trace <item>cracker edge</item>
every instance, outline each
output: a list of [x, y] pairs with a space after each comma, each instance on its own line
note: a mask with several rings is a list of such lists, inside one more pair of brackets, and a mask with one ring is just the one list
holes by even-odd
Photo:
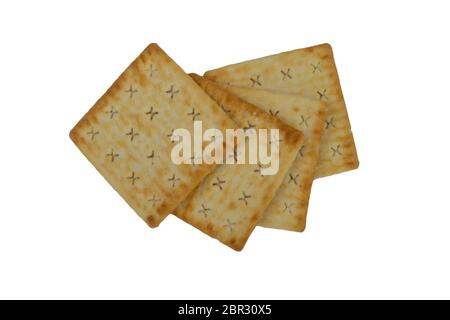
[[[265, 121], [272, 123], [279, 129], [285, 131], [288, 143], [293, 145], [297, 144], [299, 149], [304, 140], [304, 136], [302, 132], [288, 125], [257, 107], [251, 104], [226, 90], [225, 88], [214, 82], [204, 78], [196, 74], [193, 73], [189, 74], [200, 87], [218, 104], [218, 101], [212, 97], [208, 91], [217, 92], [221, 95], [221, 99], [225, 100], [229, 103], [238, 104], [240, 105], [240, 110], [249, 112]], [[283, 175], [274, 186], [274, 191], [271, 198], [264, 204], [264, 208], [256, 215], [250, 218], [253, 222], [246, 231], [239, 238], [239, 240], [233, 243], [228, 242], [224, 242], [214, 237], [205, 231], [208, 229], [207, 224], [195, 223], [186, 218], [186, 212], [178, 213], [174, 212], [174, 215], [211, 237], [221, 242], [231, 248], [237, 251], [241, 251], [245, 246], [251, 234], [254, 230], [272, 200], [275, 196], [285, 177]], [[291, 163], [295, 162], [296, 153], [294, 153]], [[196, 190], [196, 187], [187, 198], [188, 200]]]

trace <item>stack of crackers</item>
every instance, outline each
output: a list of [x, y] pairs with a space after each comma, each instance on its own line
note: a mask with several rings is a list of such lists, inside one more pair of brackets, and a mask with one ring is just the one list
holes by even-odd
[[[236, 250], [241, 251], [256, 225], [300, 232], [304, 230], [312, 182], [316, 178], [356, 169], [359, 165], [356, 149], [331, 47], [325, 44], [278, 54], [227, 66], [206, 72], [203, 77], [194, 74], [188, 75], [156, 44], [151, 44], [138, 56], [71, 131], [70, 137], [80, 150], [111, 185], [150, 227], [157, 227], [169, 214], [173, 214], [207, 234]], [[171, 158], [175, 129], [184, 128], [193, 134], [195, 121], [202, 121], [203, 130], [216, 129], [279, 129], [278, 141], [268, 141], [268, 144], [276, 143], [279, 149], [279, 168], [275, 175], [263, 175], [261, 164], [206, 164], [193, 158], [191, 163], [175, 164]]]

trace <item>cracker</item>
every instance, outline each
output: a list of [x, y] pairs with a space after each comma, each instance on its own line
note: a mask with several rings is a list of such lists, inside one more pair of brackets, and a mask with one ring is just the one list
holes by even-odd
[[275, 116], [282, 121], [304, 133], [304, 142], [293, 164], [285, 178], [276, 195], [267, 209], [258, 225], [268, 227], [302, 232], [305, 228], [307, 211], [312, 184], [319, 156], [320, 142], [324, 128], [323, 123], [327, 108], [323, 102], [304, 98], [299, 95], [281, 93], [260, 89], [229, 86], [227, 90], [270, 114]]
[[271, 141], [280, 145], [280, 161], [278, 174], [262, 176], [259, 164], [221, 165], [201, 183], [197, 189], [177, 208], [175, 214], [182, 219], [204, 232], [236, 250], [241, 250], [275, 194], [292, 164], [303, 142], [303, 134], [266, 113], [258, 108], [227, 92], [219, 86], [196, 75], [191, 75], [208, 94], [216, 100], [219, 104], [239, 126], [243, 127], [261, 129], [279, 128], [280, 141]]
[[174, 144], [171, 140], [172, 129], [185, 128], [192, 132], [193, 128], [193, 117], [202, 120], [204, 128], [228, 128], [236, 126], [206, 93], [173, 61], [155, 44], [150, 44], [122, 74], [70, 132], [70, 137], [80, 150], [111, 185], [137, 213], [143, 219], [152, 227], [156, 227], [201, 181], [215, 166], [205, 164], [194, 166], [186, 164], [176, 166], [171, 160], [171, 150]]
[[348, 116], [333, 56], [332, 48], [328, 43], [311, 47], [282, 53], [227, 66], [206, 72], [205, 78], [228, 85], [250, 87], [273, 90], [281, 92], [299, 94], [305, 97], [325, 102], [328, 109], [324, 124], [325, 129], [320, 150], [319, 162], [315, 174], [317, 178], [355, 169], [359, 166], [359, 162]]

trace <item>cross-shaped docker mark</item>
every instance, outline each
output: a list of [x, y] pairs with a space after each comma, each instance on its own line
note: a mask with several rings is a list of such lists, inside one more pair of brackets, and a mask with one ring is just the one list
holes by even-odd
[[233, 227], [237, 224], [233, 222], [229, 219], [226, 219], [226, 221], [227, 221], [225, 225], [223, 225], [223, 227], [228, 228], [231, 233], [233, 231]]
[[297, 178], [298, 180], [299, 174], [297, 174], [294, 176], [293, 174], [289, 173], [289, 177], [288, 184], [292, 182], [296, 185], [298, 185]]
[[178, 138], [180, 137], [174, 134], [174, 129], [172, 129], [170, 133], [170, 134], [167, 135], [170, 139], [171, 142], [174, 143], [176, 138]]
[[207, 207], [202, 203], [201, 205], [201, 209], [198, 210], [198, 213], [202, 213], [206, 219], [207, 215], [208, 217], [208, 211], [209, 211], [212, 209]]
[[152, 75], [158, 71], [159, 70], [155, 68], [154, 69], [153, 64], [151, 64], [149, 68], [145, 71], [148, 71], [149, 76], [152, 77], [154, 76]]
[[226, 113], [230, 113], [232, 111], [230, 110], [225, 108], [225, 107], [222, 103], [220, 106], [222, 110]]
[[141, 178], [137, 176], [136, 176], [134, 171], [133, 171], [131, 176], [127, 177], [128, 180], [130, 180], [132, 185], [135, 185], [135, 182]]
[[129, 89], [124, 92], [129, 93], [129, 98], [132, 98], [134, 94], [138, 92], [138, 90], [137, 89], [133, 89], [132, 85], [130, 85]]
[[269, 109], [269, 114], [276, 117], [277, 115], [278, 117], [279, 111], [279, 110], [274, 111], [271, 109]]
[[326, 124], [326, 125], [325, 129], [329, 129], [331, 127], [336, 128], [335, 124], [334, 123], [334, 119], [332, 116], [329, 120], [325, 120]]
[[259, 163], [257, 164], [258, 166], [258, 168], [254, 169], [255, 174], [256, 173], [259, 173], [261, 177], [265, 177], [264, 176], [262, 173], [261, 169], [265, 168]]
[[254, 87], [255, 85], [262, 86], [260, 79], [260, 75], [257, 75], [255, 79], [255, 77], [251, 77], [250, 79], [251, 83], [251, 86]]
[[145, 115], [150, 115], [150, 120], [153, 120], [154, 117], [160, 113], [156, 111], [153, 106], [151, 106], [149, 111], [145, 113], [147, 114]]
[[95, 136], [99, 134], [99, 131], [94, 131], [93, 127], [87, 134], [88, 135], [92, 136], [91, 137], [91, 140], [94, 140]]
[[155, 206], [157, 202], [161, 201], [161, 199], [159, 198], [154, 194], [151, 199], [148, 200], [148, 202], [152, 202], [152, 207], [154, 207]]
[[287, 212], [286, 211], [290, 213], [291, 214], [292, 214], [291, 207], [292, 209], [293, 203], [287, 204], [285, 201], [284, 203], [284, 207], [283, 212]]
[[283, 80], [287, 79], [285, 78], [292, 79], [292, 77], [290, 73], [290, 69], [288, 68], [286, 71], [282, 70], [279, 71], [282, 73], [282, 80]]
[[147, 159], [150, 159], [153, 166], [155, 158], [159, 157], [158, 158], [160, 157], [156, 155], [155, 150], [152, 150], [151, 154], [147, 156]]
[[164, 92], [167, 94], [169, 94], [171, 99], [173, 99], [175, 95], [179, 93], [179, 90], [174, 90], [174, 86], [172, 85], [169, 87], [171, 88]]
[[313, 69], [312, 73], [315, 73], [316, 71], [321, 72], [320, 66], [320, 62], [316, 62], [318, 63], [315, 65], [311, 63], [310, 65], [314, 68]]
[[237, 199], [240, 201], [243, 201], [247, 207], [248, 203], [247, 199], [251, 198], [251, 195], [248, 195], [244, 192], [242, 192], [242, 194], [243, 196]]
[[140, 135], [139, 134], [138, 132], [134, 132], [134, 130], [135, 129], [131, 128], [130, 132], [126, 133], [127, 136], [130, 136], [130, 141], [132, 142], [136, 136]]
[[194, 107], [192, 110], [193, 111], [187, 114], [188, 116], [192, 116], [192, 120], [195, 121], [197, 116], [201, 115], [200, 114], [198, 111], [196, 114], [195, 109]]
[[177, 178], [175, 174], [173, 174], [171, 178], [168, 179], [168, 181], [172, 183], [172, 187], [175, 187], [176, 183], [180, 181], [180, 178]]
[[304, 157], [304, 149], [307, 147], [304, 145], [302, 145], [299, 151], [299, 155], [302, 157]]
[[118, 111], [114, 109], [114, 106], [111, 106], [110, 110], [106, 112], [106, 113], [110, 115], [110, 119], [113, 119], [116, 114], [118, 114]]
[[269, 144], [272, 145], [272, 144], [276, 146], [278, 148], [280, 147], [280, 143], [284, 140], [280, 139], [276, 139], [275, 137], [271, 137], [271, 141], [270, 139]]
[[308, 127], [308, 120], [312, 117], [306, 117], [303, 115], [301, 115], [301, 122], [299, 124], [299, 126], [305, 125], [303, 126]]
[[246, 125], [243, 129], [246, 131], [252, 129], [256, 128], [255, 127], [255, 125], [251, 124], [248, 120], [247, 123], [247, 127]]
[[223, 190], [222, 184], [224, 184], [227, 182], [224, 180], [222, 180], [218, 177], [216, 177], [216, 182], [215, 182], [211, 185], [216, 186], [221, 190]]
[[174, 137], [175, 139], [174, 133], [174, 129], [173, 129], [170, 131], [172, 132], [167, 135], [170, 139], [173, 144], [175, 142], [174, 139], [175, 141]]
[[337, 146], [333, 148], [334, 147], [330, 147], [330, 148], [333, 153], [332, 157], [334, 157], [338, 155], [340, 155], [341, 157], [342, 153], [340, 147], [340, 145], [337, 145]]
[[322, 90], [324, 91], [317, 91], [317, 93], [319, 96], [319, 100], [328, 100], [328, 96], [327, 98], [326, 93], [327, 89]]
[[120, 156], [119, 155], [119, 154], [114, 152], [113, 148], [112, 150], [111, 148], [111, 153], [110, 153], [105, 156], [110, 157], [111, 157], [111, 162], [114, 162], [115, 158]]

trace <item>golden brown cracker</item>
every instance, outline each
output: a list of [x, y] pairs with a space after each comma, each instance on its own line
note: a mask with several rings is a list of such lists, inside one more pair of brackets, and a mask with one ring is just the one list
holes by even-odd
[[256, 107], [224, 90], [219, 86], [196, 75], [191, 75], [195, 80], [228, 114], [238, 125], [248, 130], [253, 129], [279, 129], [279, 140], [270, 142], [280, 145], [280, 163], [278, 172], [274, 175], [262, 175], [260, 164], [226, 164], [218, 166], [176, 210], [175, 214], [182, 219], [204, 232], [236, 250], [241, 250], [275, 194], [292, 164], [303, 142], [303, 134], [273, 117]]
[[338, 76], [331, 46], [328, 43], [307, 48], [295, 50], [244, 62], [227, 66], [206, 72], [205, 78], [228, 85], [250, 87], [272, 90], [282, 92], [299, 94], [305, 97], [325, 102], [328, 109], [324, 124], [325, 130], [323, 135], [319, 161], [315, 176], [322, 177], [354, 169], [359, 166], [359, 162], [348, 116]]
[[238, 96], [304, 133], [304, 141], [294, 162], [273, 200], [265, 212], [259, 224], [261, 226], [296, 231], [304, 231], [310, 194], [319, 155], [320, 143], [324, 127], [323, 123], [327, 108], [323, 102], [305, 98], [295, 94], [287, 94], [256, 88], [228, 86], [226, 90]]
[[229, 128], [235, 125], [216, 104], [157, 44], [150, 44], [129, 66], [70, 132], [70, 137], [80, 150], [111, 185], [138, 214], [144, 220], [152, 227], [156, 227], [200, 182], [206, 175], [214, 169], [214, 165], [176, 165], [171, 161], [172, 131], [177, 128], [193, 129], [193, 115], [203, 121], [204, 128]]

